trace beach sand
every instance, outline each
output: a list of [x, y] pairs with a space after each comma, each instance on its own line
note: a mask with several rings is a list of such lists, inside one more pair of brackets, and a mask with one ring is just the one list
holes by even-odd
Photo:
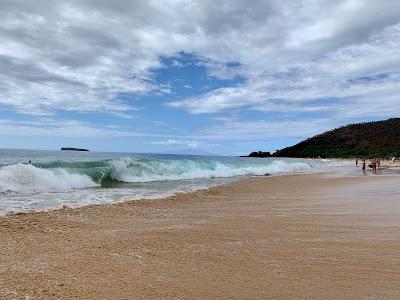
[[333, 299], [400, 299], [400, 176], [345, 177], [332, 174], [315, 174], [250, 178], [224, 186], [179, 195], [161, 200], [135, 201], [112, 205], [93, 206], [75, 209], [66, 209], [45, 213], [15, 214], [0, 218], [0, 298], [11, 299], [62, 299], [66, 298], [97, 299], [183, 298], [190, 299]]

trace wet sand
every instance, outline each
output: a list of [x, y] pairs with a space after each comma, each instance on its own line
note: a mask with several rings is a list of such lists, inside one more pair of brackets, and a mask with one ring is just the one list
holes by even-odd
[[95, 206], [42, 213], [15, 214], [0, 218], [0, 299], [139, 299], [143, 298], [230, 299], [400, 299], [400, 176], [343, 177], [330, 174], [315, 174], [252, 178], [228, 185], [176, 196], [161, 200], [135, 201], [112, 205]]

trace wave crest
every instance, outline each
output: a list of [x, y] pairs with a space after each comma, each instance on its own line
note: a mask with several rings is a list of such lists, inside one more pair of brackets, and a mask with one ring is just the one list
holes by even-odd
[[64, 169], [59, 168], [57, 169], [42, 169], [31, 165], [17, 164], [15, 165], [5, 166], [0, 169], [0, 192], [33, 192], [42, 191], [51, 192], [66, 191], [79, 188], [86, 188], [99, 186], [90, 177], [84, 174], [70, 173]]
[[272, 161], [267, 164], [263, 163], [245, 163], [241, 162], [229, 163], [212, 160], [156, 160], [142, 159], [136, 160], [128, 158], [118, 160], [110, 161], [110, 172], [107, 177], [122, 182], [144, 182], [170, 180], [195, 179], [221, 177], [229, 177], [251, 175], [258, 175], [284, 173], [302, 171], [310, 169], [310, 165], [303, 163], [289, 163], [282, 161]]
[[116, 160], [84, 162], [52, 162], [45, 164], [32, 165], [20, 164], [0, 167], [0, 192], [35, 192], [39, 191], [52, 192], [66, 191], [75, 189], [96, 187], [102, 185], [106, 185], [114, 181], [130, 183], [139, 183], [172, 180], [183, 180], [213, 178], [225, 178], [229, 177], [287, 173], [306, 171], [311, 168], [310, 164], [299, 162], [287, 162], [282, 160], [232, 161], [204, 160], [193, 160], [189, 159], [177, 160], [138, 158], [131, 158], [127, 157]]

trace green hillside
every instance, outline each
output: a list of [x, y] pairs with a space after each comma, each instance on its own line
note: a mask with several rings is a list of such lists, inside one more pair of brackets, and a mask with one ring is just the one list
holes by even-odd
[[400, 118], [393, 118], [385, 121], [369, 122], [365, 123], [353, 124], [338, 128], [318, 135], [303, 141], [293, 146], [282, 149], [273, 154], [274, 156], [281, 157], [329, 157], [333, 158], [344, 157], [369, 157], [376, 156], [383, 157], [400, 156]]

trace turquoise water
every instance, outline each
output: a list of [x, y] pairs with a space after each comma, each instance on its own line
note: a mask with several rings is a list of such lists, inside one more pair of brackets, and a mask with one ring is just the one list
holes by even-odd
[[22, 150], [0, 149], [0, 215], [11, 211], [42, 210], [56, 208], [64, 205], [71, 206], [77, 206], [102, 203], [111, 203], [130, 199], [157, 198], [170, 195], [176, 192], [197, 189], [225, 183], [245, 177], [262, 175], [301, 172], [309, 172], [319, 168], [324, 163], [316, 160], [310, 160], [241, 158], [237, 157], [177, 155], [155, 154], [118, 153]]

